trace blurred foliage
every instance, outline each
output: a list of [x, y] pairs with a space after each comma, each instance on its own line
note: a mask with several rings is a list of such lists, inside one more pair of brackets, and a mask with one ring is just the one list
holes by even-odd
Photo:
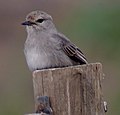
[[118, 61], [119, 57], [118, 55], [120, 48], [120, 44], [119, 46], [120, 38], [120, 22], [119, 24], [120, 16], [120, 9], [108, 9], [104, 8], [102, 9], [92, 8], [86, 11], [84, 10], [86, 9], [79, 10], [75, 13], [72, 16], [65, 26], [66, 30], [68, 30], [69, 36], [72, 36], [77, 43], [78, 39], [82, 40], [84, 45], [86, 44], [91, 46], [91, 48], [93, 47], [92, 51], [95, 52], [98, 57], [101, 53], [101, 57], [103, 55], [105, 60], [110, 61], [112, 62], [120, 65], [120, 61], [116, 63], [116, 58]]

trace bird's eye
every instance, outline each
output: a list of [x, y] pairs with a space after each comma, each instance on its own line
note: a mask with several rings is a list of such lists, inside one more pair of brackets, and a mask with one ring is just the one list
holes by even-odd
[[37, 20], [35, 21], [41, 23], [46, 19], [39, 19]]

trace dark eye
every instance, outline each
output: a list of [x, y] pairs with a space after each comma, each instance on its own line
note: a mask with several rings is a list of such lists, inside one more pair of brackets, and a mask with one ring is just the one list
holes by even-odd
[[37, 20], [35, 21], [41, 23], [46, 19], [39, 19]]

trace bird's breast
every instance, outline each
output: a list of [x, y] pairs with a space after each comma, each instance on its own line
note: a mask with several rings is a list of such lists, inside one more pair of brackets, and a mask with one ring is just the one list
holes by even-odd
[[50, 61], [47, 55], [49, 54], [47, 54], [43, 51], [38, 51], [34, 49], [27, 51], [25, 51], [25, 54], [28, 66], [29, 66], [29, 69], [33, 71], [33, 70], [40, 69], [47, 67], [50, 63]]

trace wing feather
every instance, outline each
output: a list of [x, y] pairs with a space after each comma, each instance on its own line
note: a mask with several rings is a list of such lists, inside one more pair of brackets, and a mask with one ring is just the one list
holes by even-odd
[[65, 52], [67, 56], [69, 56], [72, 60], [81, 64], [87, 64], [88, 63], [86, 58], [80, 49], [70, 41], [67, 37], [60, 33], [56, 34], [53, 34], [53, 37], [56, 38], [57, 42], [58, 40], [60, 45], [61, 43], [61, 49]]
[[74, 44], [68, 43], [70, 44], [64, 44], [63, 49], [63, 51], [71, 58], [75, 60], [73, 61], [77, 61], [81, 63], [81, 64], [85, 64], [88, 63], [84, 55], [78, 47], [77, 48]]

